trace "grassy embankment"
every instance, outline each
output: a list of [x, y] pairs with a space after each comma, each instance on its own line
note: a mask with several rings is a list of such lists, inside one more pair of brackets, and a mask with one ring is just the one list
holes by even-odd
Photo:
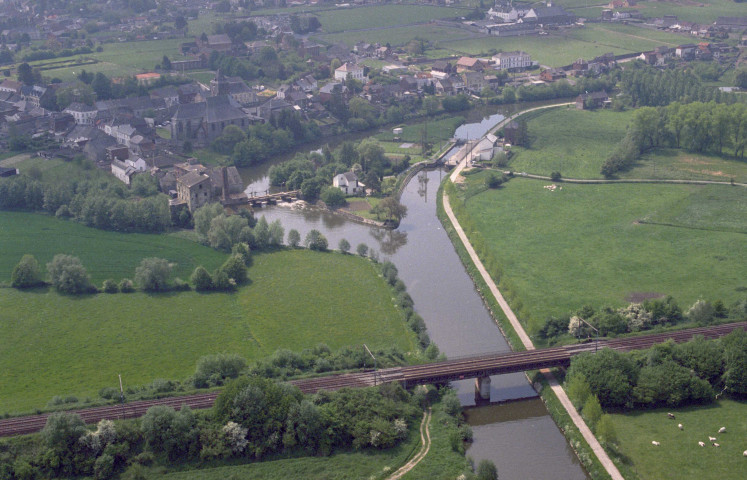
[[470, 237], [473, 242], [485, 244], [502, 271], [504, 293], [513, 298], [512, 305], [533, 333], [549, 315], [561, 315], [587, 304], [598, 307], [604, 305], [623, 306], [629, 296], [639, 292], [670, 294], [685, 308], [699, 298], [713, 300], [722, 299], [727, 305], [743, 297], [747, 272], [744, 248], [744, 236], [747, 232], [747, 200], [741, 187], [713, 186], [628, 184], [586, 185], [563, 184], [562, 189], [552, 192], [544, 188], [546, 182], [515, 179], [499, 190], [483, 190], [484, 174], [469, 175], [466, 209], [469, 218], [459, 218], [471, 227]]
[[[589, 111], [572, 108], [557, 108], [531, 113], [526, 116], [530, 140], [530, 148], [514, 147], [514, 156], [506, 167], [514, 171], [549, 176], [552, 171], [560, 171], [563, 177], [592, 179], [603, 178], [600, 172], [601, 166], [624, 136], [628, 124], [632, 121], [634, 111], [616, 112], [605, 110]], [[747, 182], [747, 163], [727, 155], [694, 153], [681, 150], [662, 148], [647, 153], [629, 170], [619, 174], [620, 178], [705, 180]]]
[[[619, 441], [619, 449], [622, 461], [615, 459], [626, 479], [697, 480], [708, 478], [730, 480], [744, 479], [745, 459], [742, 454], [747, 436], [747, 403], [723, 399], [710, 405], [685, 407], [676, 409], [661, 409], [611, 414]], [[720, 447], [713, 447], [708, 440], [709, 436], [716, 437]], [[676, 420], [667, 419], [666, 412], [674, 412]], [[721, 426], [728, 428], [724, 434], [717, 433]], [[677, 423], [683, 423], [684, 431], [677, 429]], [[661, 443], [657, 448], [651, 444], [654, 440]], [[703, 441], [707, 447], [699, 447], [698, 441]]]
[[[183, 379], [193, 372], [198, 357], [218, 352], [237, 353], [252, 361], [269, 355], [279, 348], [299, 350], [324, 342], [333, 349], [366, 342], [371, 348], [395, 345], [406, 351], [414, 350], [415, 341], [392, 302], [392, 293], [370, 263], [354, 256], [331, 253], [322, 254], [303, 250], [289, 250], [255, 256], [249, 275], [251, 283], [233, 294], [192, 292], [149, 295], [143, 293], [68, 297], [47, 289], [23, 292], [8, 288], [0, 289], [0, 338], [4, 338], [0, 350], [0, 412], [18, 412], [44, 406], [54, 395], [96, 396], [101, 387], [114, 386], [119, 372], [127, 385], [142, 385], [158, 378]], [[18, 255], [4, 255], [0, 277], [9, 280], [10, 270], [22, 253], [34, 253], [42, 262], [66, 245], [69, 253], [78, 254], [94, 279], [131, 277], [141, 257], [162, 256], [177, 263], [177, 273], [185, 278], [198, 263], [214, 269], [226, 257], [210, 249], [169, 236], [127, 235], [98, 231], [38, 214], [1, 213], [4, 251], [13, 250]]]

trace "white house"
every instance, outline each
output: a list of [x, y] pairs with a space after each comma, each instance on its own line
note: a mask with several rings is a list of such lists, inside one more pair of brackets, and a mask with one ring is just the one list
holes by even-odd
[[77, 125], [91, 125], [98, 111], [94, 107], [77, 102], [73, 102], [63, 112], [71, 114], [74, 118]]
[[529, 54], [522, 51], [515, 51], [511, 52], [502, 52], [497, 54], [492, 57], [496, 69], [500, 70], [517, 69], [532, 67], [532, 62]]
[[352, 78], [356, 80], [363, 81], [364, 77], [364, 69], [360, 66], [355, 64], [347, 63], [347, 62], [336, 69], [335, 68], [334, 79], [344, 81], [348, 78], [348, 74]]
[[496, 136], [491, 134], [487, 134], [474, 148], [473, 153], [473, 161], [487, 161], [491, 160], [496, 151], [501, 149], [498, 147], [494, 147], [497, 140]]
[[352, 172], [348, 172], [336, 175], [333, 179], [333, 186], [341, 189], [346, 195], [350, 195], [358, 193], [362, 190], [363, 185], [358, 182], [358, 179], [356, 174]]
[[124, 161], [116, 159], [112, 160], [111, 167], [111, 172], [121, 181], [127, 185], [131, 184], [132, 177], [136, 174], [145, 171], [148, 167], [147, 163], [141, 158], [137, 158], [137, 160], [128, 159]]

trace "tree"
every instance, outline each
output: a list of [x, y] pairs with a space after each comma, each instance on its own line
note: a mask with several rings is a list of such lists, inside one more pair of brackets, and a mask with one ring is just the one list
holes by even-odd
[[234, 280], [238, 285], [245, 283], [247, 280], [247, 271], [242, 257], [238, 255], [233, 255], [221, 266], [221, 270], [224, 271], [229, 278]]
[[248, 226], [248, 220], [240, 215], [232, 215], [228, 216], [222, 213], [213, 218], [210, 223], [210, 227], [207, 234], [208, 241], [211, 247], [228, 252], [232, 249], [233, 245], [240, 242], [243, 229]]
[[714, 310], [712, 306], [709, 302], [699, 299], [692, 306], [687, 313], [687, 317], [693, 322], [700, 325], [706, 325], [712, 322], [714, 318]]
[[345, 195], [340, 188], [329, 186], [323, 189], [321, 195], [321, 199], [327, 206], [332, 208], [344, 205], [346, 201]]
[[602, 443], [609, 445], [613, 445], [617, 443], [618, 439], [612, 418], [609, 414], [603, 414], [597, 422], [595, 430], [596, 435]]
[[552, 181], [557, 182], [561, 180], [561, 172], [557, 171], [553, 171], [550, 176], [550, 177]]
[[187, 27], [188, 25], [187, 21], [183, 15], [177, 15], [175, 18], [175, 27], [177, 30], [181, 30]]
[[43, 285], [40, 265], [33, 255], [26, 254], [14, 268], [11, 274], [11, 286], [14, 288], [31, 288], [36, 286]]
[[65, 412], [55, 412], [48, 416], [45, 426], [42, 431], [41, 435], [47, 447], [61, 453], [69, 452], [74, 448], [80, 437], [84, 435], [86, 431], [85, 423], [78, 414]]
[[568, 396], [576, 407], [579, 410], [583, 408], [588, 398], [592, 395], [591, 390], [583, 375], [579, 374], [569, 378], [566, 384], [566, 388]]
[[305, 238], [304, 243], [306, 247], [312, 250], [321, 251], [326, 251], [328, 247], [328, 242], [326, 238], [322, 233], [315, 229], [312, 229]]
[[300, 240], [301, 240], [299, 232], [295, 229], [291, 229], [288, 233], [287, 242], [290, 247], [295, 248], [300, 244]]
[[586, 401], [582, 410], [582, 414], [591, 427], [593, 428], [601, 417], [603, 412], [598, 399], [595, 395], [591, 395]]
[[428, 115], [433, 115], [438, 112], [441, 107], [441, 103], [438, 97], [432, 96], [427, 96], [423, 101], [423, 105], [425, 110]]
[[206, 238], [210, 229], [211, 223], [214, 218], [224, 213], [223, 207], [218, 203], [210, 203], [195, 210], [193, 217], [194, 219], [195, 230], [201, 237]]
[[279, 246], [283, 244], [284, 233], [284, 229], [279, 219], [277, 219], [269, 224], [268, 231], [268, 245], [273, 246]]
[[486, 179], [485, 184], [488, 188], [493, 189], [499, 188], [503, 182], [502, 177], [498, 175], [494, 172], [489, 172]]
[[497, 469], [494, 463], [489, 460], [484, 459], [479, 462], [476, 472], [476, 476], [477, 480], [498, 480], [498, 474]]
[[52, 261], [46, 265], [53, 286], [60, 292], [72, 294], [78, 294], [86, 292], [90, 289], [90, 279], [85, 269], [78, 258], [68, 255], [58, 254], [54, 256]]
[[196, 268], [191, 276], [190, 280], [196, 291], [207, 291], [213, 289], [213, 283], [212, 278], [208, 271], [202, 266], [195, 267]]
[[104, 100], [112, 98], [112, 82], [104, 73], [98, 72], [91, 83], [91, 87], [95, 93], [98, 100]]
[[369, 248], [365, 243], [361, 243], [356, 247], [356, 251], [359, 256], [363, 257], [367, 256]]
[[18, 81], [26, 85], [34, 85], [34, 77], [32, 69], [29, 64], [24, 62], [18, 66], [17, 71], [17, 75]]
[[341, 239], [338, 245], [338, 249], [344, 254], [348, 254], [351, 247], [351, 245], [350, 244], [345, 238]]
[[164, 259], [154, 257], [150, 257], [142, 260], [140, 264], [135, 271], [135, 282], [145, 291], [153, 291], [155, 292], [168, 290], [168, 282], [172, 268], [168, 261]]
[[397, 225], [407, 214], [407, 207], [399, 202], [398, 200], [393, 197], [387, 197], [381, 201], [378, 205], [383, 213], [385, 214], [388, 219], [394, 221]]

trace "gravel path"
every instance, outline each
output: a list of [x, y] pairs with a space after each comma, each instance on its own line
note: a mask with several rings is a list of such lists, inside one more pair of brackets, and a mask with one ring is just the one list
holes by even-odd
[[429, 430], [429, 426], [432, 412], [430, 408], [424, 413], [420, 428], [421, 442], [422, 445], [420, 450], [409, 462], [404, 465], [388, 478], [386, 480], [399, 480], [404, 475], [414, 468], [419, 462], [423, 460], [428, 453], [431, 445], [431, 440]]

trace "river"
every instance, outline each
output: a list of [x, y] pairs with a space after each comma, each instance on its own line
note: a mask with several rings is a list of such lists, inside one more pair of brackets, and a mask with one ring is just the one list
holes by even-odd
[[[329, 241], [330, 248], [335, 248], [343, 237], [355, 248], [359, 243], [365, 243], [379, 254], [381, 260], [390, 260], [395, 264], [415, 304], [416, 310], [424, 319], [432, 341], [450, 358], [477, 353], [508, 351], [509, 347], [490, 315], [436, 215], [436, 193], [445, 171], [439, 169], [421, 172], [413, 178], [402, 193], [401, 202], [408, 207], [408, 213], [396, 230], [374, 228], [350, 221], [326, 211], [296, 203], [265, 208], [255, 213], [257, 217], [264, 215], [269, 222], [279, 219], [287, 232], [291, 229], [299, 230], [302, 239], [311, 228], [321, 231]], [[474, 441], [467, 453], [476, 463], [483, 459], [494, 460], [502, 480], [545, 479], [588, 479], [577, 458], [524, 375], [518, 373], [491, 377], [491, 404], [476, 406], [474, 380], [454, 382], [463, 406], [467, 407], [467, 419], [473, 429]], [[243, 176], [249, 183], [246, 191], [257, 191], [267, 184], [266, 171], [258, 170], [254, 176]], [[472, 138], [481, 137], [483, 128], [475, 124], [461, 129]], [[494, 114], [490, 120], [494, 124], [501, 119]]]

